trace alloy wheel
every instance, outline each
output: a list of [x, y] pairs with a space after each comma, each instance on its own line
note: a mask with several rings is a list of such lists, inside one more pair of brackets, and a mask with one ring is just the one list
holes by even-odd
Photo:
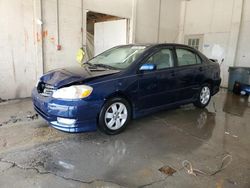
[[206, 105], [208, 102], [210, 98], [210, 88], [206, 86], [202, 88], [200, 95], [200, 102], [204, 105]]
[[123, 103], [119, 102], [114, 102], [116, 103], [111, 104], [107, 109], [105, 113], [105, 123], [108, 128], [112, 130], [117, 130], [122, 127], [125, 123], [128, 117], [128, 111], [126, 107]]

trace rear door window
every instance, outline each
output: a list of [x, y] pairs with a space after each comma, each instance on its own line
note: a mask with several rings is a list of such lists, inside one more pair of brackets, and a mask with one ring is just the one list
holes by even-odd
[[184, 49], [176, 49], [176, 51], [178, 62], [178, 66], [185, 66], [192, 65], [201, 64], [201, 60], [200, 57], [199, 57], [194, 53], [188, 50]]

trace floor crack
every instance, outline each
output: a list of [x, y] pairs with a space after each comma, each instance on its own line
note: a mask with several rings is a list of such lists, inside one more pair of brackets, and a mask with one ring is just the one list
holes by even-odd
[[151, 186], [157, 183], [164, 182], [166, 179], [167, 181], [167, 179], [169, 176], [168, 176], [163, 179], [159, 179], [161, 180], [156, 181], [143, 185], [142, 185], [137, 188], [142, 188], [146, 187]]
[[111, 181], [108, 181], [100, 179], [96, 179], [89, 181], [85, 181], [78, 179], [68, 177], [64, 176], [48, 171], [41, 172], [38, 168], [32, 167], [25, 167], [13, 161], [8, 160], [0, 158], [0, 162], [11, 164], [12, 165], [8, 168], [2, 171], [3, 172], [4, 172], [12, 168], [16, 167], [22, 170], [33, 170], [37, 173], [41, 175], [51, 174], [52, 175], [56, 176], [65, 180], [68, 180], [80, 183], [87, 184], [91, 184], [95, 182], [102, 181], [100, 182], [111, 183], [117, 185], [121, 187], [125, 187], [123, 186]]

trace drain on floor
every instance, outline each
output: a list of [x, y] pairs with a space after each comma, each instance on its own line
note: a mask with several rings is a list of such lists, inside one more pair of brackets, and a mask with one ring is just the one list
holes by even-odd
[[172, 176], [176, 171], [176, 170], [169, 166], [166, 165], [162, 167], [158, 170], [161, 172], [169, 176]]

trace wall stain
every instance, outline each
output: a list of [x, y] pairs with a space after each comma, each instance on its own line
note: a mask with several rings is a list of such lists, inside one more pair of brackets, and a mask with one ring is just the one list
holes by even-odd
[[40, 42], [41, 41], [48, 36], [48, 32], [46, 29], [45, 31], [39, 32], [36, 33], [36, 38], [37, 42]]
[[16, 75], [15, 64], [14, 55], [13, 48], [11, 48], [11, 58], [12, 62], [11, 60], [12, 64], [12, 69], [14, 81], [16, 84]]
[[55, 39], [52, 35], [52, 37], [50, 37], [50, 41], [54, 44], [55, 44]]

